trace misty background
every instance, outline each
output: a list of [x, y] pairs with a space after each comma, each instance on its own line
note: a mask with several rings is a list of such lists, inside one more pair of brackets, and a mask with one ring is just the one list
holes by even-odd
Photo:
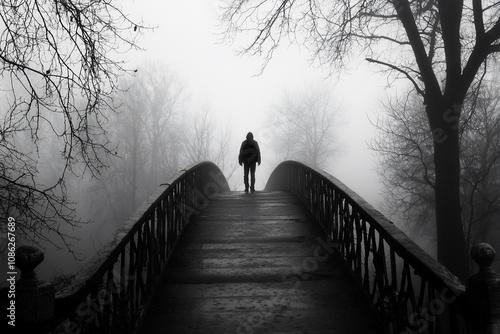
[[[303, 115], [310, 120], [320, 117], [327, 126], [318, 130], [328, 134], [326, 141], [316, 144], [322, 158], [312, 163], [336, 177], [384, 214], [389, 215], [382, 194], [379, 159], [370, 146], [376, 135], [374, 123], [385, 111], [382, 101], [406, 91], [406, 82], [387, 81], [387, 75], [365, 61], [363, 55], [353, 59], [341, 72], [335, 73], [311, 61], [309, 52], [299, 46], [285, 43], [276, 51], [271, 62], [263, 69], [263, 58], [238, 55], [235, 47], [222, 40], [217, 1], [195, 0], [155, 1], [123, 1], [124, 10], [134, 19], [142, 20], [154, 29], [141, 31], [139, 46], [145, 50], [126, 53], [127, 66], [135, 70], [134, 75], [123, 77], [120, 82], [121, 91], [114, 98], [118, 113], [109, 110], [106, 127], [116, 155], [106, 157], [106, 167], [98, 179], [78, 170], [67, 181], [68, 194], [76, 204], [76, 211], [81, 219], [90, 222], [76, 228], [66, 227], [65, 233], [77, 236], [72, 245], [75, 255], [47, 243], [44, 263], [38, 269], [39, 278], [47, 280], [73, 275], [108, 242], [125, 221], [156, 188], [189, 164], [205, 160], [214, 161], [223, 171], [232, 190], [243, 190], [243, 171], [237, 163], [238, 150], [247, 133], [252, 132], [261, 149], [263, 160], [256, 173], [256, 189], [262, 191], [272, 170], [284, 159], [294, 159], [312, 151], [286, 115], [297, 107], [295, 119], [301, 115], [299, 106], [304, 105], [323, 114]], [[40, 154], [41, 178], [49, 180], [57, 175], [62, 165], [57, 162], [58, 144], [47, 139]], [[434, 239], [419, 232], [412, 237], [434, 257]], [[396, 217], [391, 217], [399, 227], [406, 228]], [[29, 145], [29, 138], [25, 138], [19, 145]], [[413, 231], [405, 229], [411, 237]]]

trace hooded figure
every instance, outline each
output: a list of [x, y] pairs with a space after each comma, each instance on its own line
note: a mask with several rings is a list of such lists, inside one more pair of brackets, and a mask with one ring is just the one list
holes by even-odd
[[238, 158], [240, 166], [243, 165], [244, 167], [244, 176], [245, 192], [248, 192], [249, 188], [249, 172], [251, 177], [250, 184], [250, 189], [253, 193], [255, 190], [254, 186], [255, 184], [255, 176], [256, 164], [261, 165], [261, 160], [260, 149], [258, 143], [253, 139], [253, 135], [250, 131], [246, 137], [247, 139], [242, 142]]

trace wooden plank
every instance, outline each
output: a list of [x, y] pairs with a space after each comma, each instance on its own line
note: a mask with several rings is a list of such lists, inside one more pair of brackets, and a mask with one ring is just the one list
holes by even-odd
[[162, 281], [143, 321], [142, 333], [302, 333], [381, 333], [377, 320], [362, 292], [352, 279], [341, 259], [332, 251], [321, 228], [293, 195], [285, 192], [257, 192], [253, 194], [230, 192], [211, 199], [206, 210], [195, 216], [185, 230], [174, 252]]

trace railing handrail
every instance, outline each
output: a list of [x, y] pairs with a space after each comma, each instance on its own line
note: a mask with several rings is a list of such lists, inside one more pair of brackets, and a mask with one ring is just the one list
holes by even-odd
[[310, 171], [320, 176], [338, 191], [342, 193], [352, 206], [355, 207], [368, 218], [368, 217], [376, 227], [378, 231], [386, 237], [388, 243], [402, 253], [405, 253], [426, 275], [430, 275], [437, 283], [442, 282], [442, 288], [447, 288], [452, 292], [458, 296], [465, 292], [465, 285], [443, 265], [432, 257], [419, 246], [391, 221], [355, 192], [335, 177], [324, 171], [316, 169], [304, 163], [290, 160], [279, 164], [270, 176], [266, 189], [271, 189], [273, 181], [273, 177], [274, 173], [280, 174], [280, 169], [290, 164], [294, 164]]
[[[133, 233], [140, 228], [140, 224], [147, 215], [151, 213], [156, 206], [170, 189], [180, 182], [183, 176], [204, 165], [211, 164], [210, 162], [201, 162], [203, 163], [193, 164], [182, 170], [168, 179], [167, 182], [160, 184], [157, 188], [134, 212], [125, 222], [122, 228], [115, 232], [115, 239], [103, 247], [104, 251], [101, 250], [97, 259], [101, 264], [94, 271], [95, 263], [91, 260], [85, 272], [91, 272], [90, 276], [82, 281], [76, 281], [71, 285], [85, 285], [76, 289], [71, 289], [71, 292], [60, 291], [56, 293], [56, 299], [63, 299], [72, 294], [79, 294], [79, 291], [86, 288], [86, 282], [94, 281], [102, 272], [106, 270], [106, 266], [114, 256], [118, 255], [119, 249], [126, 245], [128, 241], [132, 238]], [[109, 254], [103, 262], [99, 260], [102, 259], [105, 252]], [[115, 246], [117, 237], [123, 235]]]
[[[456, 310], [460, 308], [459, 302], [463, 299], [466, 289], [465, 285], [445, 267], [425, 252], [402, 231], [387, 218], [352, 190], [335, 177], [326, 172], [297, 161], [286, 161], [279, 164], [272, 173], [266, 185], [266, 190], [287, 190], [293, 193], [308, 207], [325, 231], [330, 239], [334, 239], [343, 233], [336, 230], [341, 224], [345, 224], [346, 219], [350, 219], [352, 225], [351, 229], [355, 229], [353, 222], [355, 220], [369, 224], [370, 231], [360, 223], [357, 231], [345, 232], [356, 234], [350, 238], [359, 244], [350, 246], [340, 245], [344, 252], [353, 255], [356, 247], [380, 248], [377, 241], [365, 240], [372, 238], [376, 240], [375, 234], [371, 235], [373, 227], [389, 248], [405, 262], [405, 266], [412, 267], [415, 275], [423, 277], [433, 289], [453, 295], [450, 300], [456, 301], [453, 306]], [[367, 270], [368, 265], [364, 263], [370, 258], [375, 263], [376, 254], [380, 249], [371, 250], [372, 254], [368, 255], [366, 249], [356, 249], [357, 262], [351, 259], [351, 267], [358, 267], [360, 283], [368, 286], [371, 293], [376, 294], [378, 288], [374, 287], [375, 283], [368, 283], [364, 280], [375, 279], [367, 277], [381, 274], [377, 273], [360, 273]], [[325, 220], [340, 220], [338, 221], [322, 221], [327, 213], [318, 211], [326, 211], [332, 216]], [[335, 210], [341, 211], [347, 207], [349, 212], [335, 213]], [[380, 275], [390, 275], [387, 271], [387, 265], [384, 261], [385, 273]], [[342, 244], [343, 240], [331, 240], [331, 242]], [[332, 207], [317, 209], [322, 205], [329, 205]], [[391, 258], [391, 266], [396, 261]], [[343, 203], [335, 203], [336, 199]], [[344, 215], [352, 215], [356, 217], [348, 217]], [[327, 195], [327, 190], [332, 193]], [[383, 248], [387, 247], [382, 242]], [[384, 248], [381, 254], [385, 254]], [[314, 190], [309, 189], [316, 186]], [[331, 200], [329, 204], [324, 203]], [[361, 241], [357, 239], [365, 239]]]
[[[90, 275], [81, 274], [69, 291], [57, 292], [55, 306], [55, 320], [66, 318], [69, 310], [74, 310], [89, 297], [91, 291], [95, 291], [97, 285], [107, 279], [106, 274], [114, 279], [110, 270], [124, 253], [126, 247], [129, 247], [131, 241], [137, 238], [136, 233], [141, 230], [152, 216], [153, 226], [158, 220], [165, 219], [165, 225], [167, 218], [155, 217], [157, 210], [163, 210], [160, 205], [176, 192], [175, 197], [170, 205], [180, 206], [176, 208], [168, 208], [176, 220], [175, 224], [180, 224], [180, 230], [175, 230], [176, 238], [173, 245], [164, 245], [168, 250], [167, 258], [169, 257], [186, 223], [177, 220], [188, 220], [190, 215], [196, 212], [200, 205], [196, 202], [204, 198], [212, 198], [214, 188], [220, 192], [230, 191], [227, 181], [218, 167], [211, 162], [201, 162], [190, 166], [173, 176], [165, 183], [160, 185], [157, 189], [135, 212], [125, 223], [123, 227], [115, 233], [115, 239], [106, 246], [99, 254], [94, 262], [90, 264], [86, 273], [90, 272]], [[166, 266], [166, 262], [162, 264], [160, 276]], [[208, 184], [211, 188], [210, 193], [206, 193]], [[181, 212], [187, 208], [191, 209], [190, 212]], [[181, 186], [185, 189], [175, 190]], [[174, 202], [178, 199], [184, 203]], [[165, 231], [164, 239], [171, 236], [167, 236]], [[161, 229], [168, 229], [164, 225]], [[123, 263], [121, 270], [124, 271]], [[162, 212], [166, 216], [167, 212]]]

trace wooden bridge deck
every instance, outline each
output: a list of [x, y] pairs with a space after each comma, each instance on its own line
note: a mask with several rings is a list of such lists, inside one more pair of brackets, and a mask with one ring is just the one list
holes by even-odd
[[142, 329], [142, 334], [163, 333], [339, 333], [381, 333], [375, 316], [359, 289], [340, 260], [327, 243], [322, 231], [299, 201], [293, 195], [283, 192], [258, 192], [251, 194], [232, 192], [211, 199], [207, 209], [192, 218], [192, 222], [185, 229], [145, 318]]

